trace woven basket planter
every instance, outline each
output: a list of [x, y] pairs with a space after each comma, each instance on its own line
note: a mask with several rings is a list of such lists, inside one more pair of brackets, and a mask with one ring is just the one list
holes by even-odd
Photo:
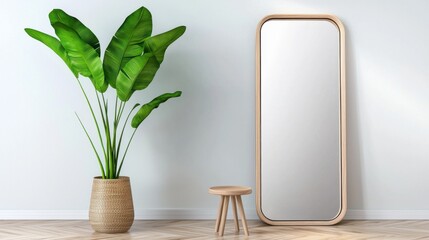
[[100, 177], [95, 177], [93, 180], [93, 184], [90, 204], [89, 217], [89, 221], [93, 229], [98, 232], [105, 233], [118, 233], [127, 232], [133, 224], [134, 218], [134, 211], [129, 177], [120, 177], [117, 179], [103, 179]]

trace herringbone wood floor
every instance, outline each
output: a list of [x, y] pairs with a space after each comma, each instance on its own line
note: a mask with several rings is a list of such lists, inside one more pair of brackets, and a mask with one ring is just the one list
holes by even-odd
[[87, 221], [0, 221], [0, 239], [11, 239], [15, 240], [26, 239], [57, 239], [61, 240], [72, 239], [92, 239], [96, 240], [103, 239], [148, 239], [152, 240], [165, 239], [169, 240], [176, 239], [188, 240], [225, 239], [273, 240], [288, 239], [310, 240], [327, 239], [345, 239], [349, 240], [360, 239], [429, 239], [429, 221], [345, 221], [340, 224], [333, 226], [269, 226], [257, 221], [249, 221], [250, 236], [246, 238], [241, 230], [239, 234], [234, 233], [234, 226], [232, 222], [228, 220], [224, 237], [217, 237], [214, 231], [214, 227], [215, 221], [194, 221], [178, 220], [176, 221], [135, 221], [130, 231], [124, 234], [101, 234], [93, 232]]

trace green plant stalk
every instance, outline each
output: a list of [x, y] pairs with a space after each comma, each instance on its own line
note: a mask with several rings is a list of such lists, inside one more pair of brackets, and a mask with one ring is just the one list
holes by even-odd
[[[119, 154], [121, 149], [122, 137], [124, 133], [125, 127], [128, 121], [128, 119], [133, 111], [139, 104], [136, 104], [130, 111], [130, 112], [125, 120], [124, 125], [122, 129], [121, 134], [118, 141], [118, 148], [116, 152], [116, 159], [119, 159]], [[123, 102], [121, 101], [122, 108], [119, 114], [118, 118], [121, 119], [124, 112], [125, 106], [127, 105], [126, 102]], [[119, 122], [121, 121], [118, 121], [118, 125], [119, 127]]]
[[113, 170], [114, 176], [116, 173], [117, 162], [116, 153], [116, 147], [117, 123], [118, 119], [117, 113], [118, 115], [117, 108], [118, 97], [116, 97], [115, 104], [115, 111], [113, 125], [113, 133], [112, 150], [113, 163], [114, 165]]
[[135, 129], [129, 140], [123, 156], [121, 160], [121, 161], [117, 174], [119, 176], [122, 166], [123, 162], [125, 158], [131, 142], [137, 130], [137, 128], [135, 128]]
[[[120, 149], [123, 137], [123, 134], [127, 123], [131, 114], [135, 108], [139, 106], [139, 104], [137, 104], [130, 110], [129, 114], [128, 114], [123, 126], [122, 129], [119, 139], [118, 145], [117, 154], [116, 158], [119, 159], [119, 157]], [[121, 161], [120, 167], [122, 166], [122, 162]], [[119, 171], [117, 175], [119, 176]]]
[[118, 102], [118, 98], [116, 95], [115, 104], [115, 110], [114, 117], [115, 115], [114, 123], [115, 125], [118, 119], [117, 118], [117, 114]]
[[130, 115], [135, 108], [135, 107], [131, 110], [127, 117], [120, 135], [119, 142], [117, 137], [119, 124], [124, 110], [127, 102], [120, 101], [118, 107], [118, 100], [115, 101], [115, 112], [113, 126], [113, 140], [112, 137], [108, 117], [108, 105], [102, 93], [102, 98], [104, 107], [101, 106], [100, 96], [99, 98], [98, 92], [96, 92], [97, 100], [102, 118], [104, 128], [106, 137], [106, 142], [107, 154], [105, 154], [106, 170], [108, 178], [116, 178], [119, 176], [117, 173], [118, 168], [117, 167], [119, 156], [120, 147], [123, 134], [125, 127]]
[[[96, 117], [93, 110], [92, 105], [91, 105], [87, 95], [79, 79], [77, 77], [76, 79], [83, 94], [86, 100], [87, 104], [89, 108], [95, 124], [96, 126], [97, 131], [103, 151], [103, 152], [106, 157], [106, 151], [103, 145], [103, 140], [101, 134], [99, 125]], [[95, 152], [95, 153], [98, 157], [98, 161], [101, 168], [104, 169], [104, 168], [99, 157], [98, 153], [95, 148], [93, 145], [93, 148]], [[103, 169], [102, 175], [104, 176], [103, 178], [104, 180], [105, 175], [105, 171]], [[81, 122], [82, 126], [84, 125]], [[84, 129], [85, 131], [86, 133], [86, 129]], [[89, 135], [88, 136], [89, 138]]]
[[[106, 129], [106, 124], [108, 124], [105, 119], [103, 109], [101, 105], [100, 99], [97, 91], [95, 91], [99, 108], [100, 112], [100, 114], [102, 118], [104, 129]], [[101, 141], [101, 145], [104, 151], [104, 158], [105, 162], [106, 172], [108, 172], [109, 166], [108, 158], [107, 156], [108, 152], [106, 152], [103, 141], [102, 143]]]
[[111, 132], [110, 128], [110, 124], [108, 113], [108, 103], [105, 99], [103, 94], [102, 93], [102, 98], [104, 106], [105, 112], [105, 116], [106, 122], [107, 122], [105, 131], [106, 135], [106, 139], [108, 151], [109, 170], [108, 168], [109, 175], [109, 178], [113, 179], [114, 177], [115, 179], [114, 163], [113, 148]]
[[118, 119], [117, 115], [118, 97], [116, 97], [115, 102], [114, 116], [113, 127], [113, 143], [112, 141], [113, 147], [112, 145], [113, 153], [114, 165], [113, 172], [116, 173], [116, 167], [117, 163], [116, 154], [116, 141], [117, 123]]
[[[114, 159], [116, 160], [117, 144], [116, 146], [117, 140], [116, 136], [118, 121], [120, 121], [118, 109], [118, 98], [116, 95], [115, 104], [114, 122], [113, 124], [114, 128], [113, 141], [114, 149], [115, 151], [113, 155], [114, 155]], [[116, 174], [116, 164], [115, 162], [115, 166], [114, 170]], [[119, 104], [119, 112], [120, 110], [121, 104]]]
[[106, 138], [107, 149], [109, 149], [107, 153], [108, 157], [109, 167], [108, 172], [109, 178], [113, 178], [112, 174], [111, 173], [111, 169], [113, 168], [113, 164], [111, 156], [112, 147], [111, 149], [110, 127], [110, 123], [108, 113], [108, 101], [105, 101], [103, 94], [102, 96], [103, 106], [106, 122], [105, 132]]
[[[117, 177], [119, 176], [117, 173], [118, 168], [117, 167], [119, 156], [119, 154], [121, 143], [120, 139], [121, 140], [123, 133], [123, 131], [125, 127], [129, 117], [129, 115], [128, 114], [125, 124], [124, 122], [124, 127], [121, 133], [121, 137], [118, 142], [117, 139], [118, 141], [117, 137], [119, 124], [126, 105], [126, 102], [120, 101], [119, 110], [117, 114], [116, 121], [116, 123], [114, 127], [114, 141], [113, 141], [115, 145], [114, 159], [115, 165], [114, 171]], [[135, 107], [131, 109], [130, 114], [135, 108]], [[118, 98], [119, 97], [115, 98], [118, 99]], [[117, 142], [117, 146], [116, 144]]]
[[105, 179], [105, 173], [102, 162], [101, 161], [100, 157], [94, 145], [92, 140], [89, 135], [81, 120], [76, 112], [75, 113], [75, 114], [79, 121], [85, 133], [88, 138], [93, 149], [96, 155], [100, 168], [100, 169], [102, 173], [102, 178]]

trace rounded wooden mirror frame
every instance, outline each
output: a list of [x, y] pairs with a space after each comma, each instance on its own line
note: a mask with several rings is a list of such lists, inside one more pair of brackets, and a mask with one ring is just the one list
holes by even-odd
[[[260, 219], [264, 222], [271, 225], [333, 225], [341, 221], [344, 217], [346, 213], [347, 203], [346, 178], [346, 91], [345, 80], [346, 76], [345, 69], [345, 33], [344, 26], [338, 18], [332, 15], [322, 14], [283, 14], [279, 15], [270, 15], [262, 19], [259, 23], [257, 28], [256, 45], [256, 203], [257, 213]], [[263, 212], [261, 206], [261, 55], [260, 51], [261, 47], [261, 30], [263, 25], [268, 21], [275, 19], [318, 19], [330, 21], [335, 24], [338, 28], [340, 36], [340, 76], [340, 125], [341, 167], [340, 187], [341, 195], [341, 205], [339, 213], [335, 218], [328, 220], [272, 220], [266, 217]]]

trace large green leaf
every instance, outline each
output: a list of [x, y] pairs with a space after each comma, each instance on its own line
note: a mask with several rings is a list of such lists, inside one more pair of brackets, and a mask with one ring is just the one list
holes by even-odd
[[164, 59], [164, 55], [166, 50], [170, 44], [171, 44], [181, 36], [182, 36], [186, 29], [186, 27], [184, 26], [180, 26], [171, 30], [158, 35], [153, 36], [149, 38], [144, 41], [144, 51], [146, 52], [150, 52], [154, 54], [160, 65]]
[[131, 125], [133, 128], [137, 128], [143, 121], [152, 111], [153, 109], [158, 108], [158, 106], [162, 103], [166, 102], [168, 99], [177, 97], [181, 96], [182, 91], [177, 91], [173, 93], [166, 93], [159, 96], [154, 99], [148, 103], [144, 104], [135, 115], [132, 120]]
[[[167, 48], [184, 33], [186, 28], [183, 26], [181, 26], [161, 34], [151, 37], [147, 38], [144, 43], [145, 49], [145, 54], [151, 54], [150, 57], [142, 69], [139, 74], [132, 82], [131, 89], [128, 90], [130, 95], [135, 91], [144, 89], [151, 83], [163, 60]], [[123, 79], [119, 79], [119, 75], [117, 81], [121, 81]]]
[[142, 47], [144, 39], [150, 36], [152, 31], [152, 17], [150, 12], [145, 7], [141, 7], [127, 17], [124, 22], [119, 28], [113, 37], [106, 50], [103, 63], [106, 79], [113, 88], [116, 88], [116, 81], [121, 68], [122, 68], [133, 58], [141, 55], [143, 51], [143, 47]]
[[154, 78], [156, 73], [160, 67], [160, 63], [159, 63], [154, 55], [151, 56], [143, 69], [138, 76], [133, 86], [133, 90], [140, 90], [144, 89], [151, 83]]
[[85, 42], [94, 48], [98, 55], [99, 57], [100, 55], [100, 45], [99, 41], [93, 32], [88, 28], [81, 22], [76, 18], [67, 14], [67, 13], [60, 9], [54, 9], [49, 13], [49, 17], [51, 24], [52, 25], [59, 22], [71, 28], [75, 31], [76, 31], [80, 38]]
[[71, 28], [61, 23], [54, 23], [53, 26], [57, 35], [60, 39], [61, 43], [66, 50], [71, 61], [72, 66], [82, 75], [90, 78], [92, 82], [96, 89], [100, 92], [105, 92], [108, 86], [107, 82], [105, 81], [102, 63], [100, 58], [94, 49], [90, 45], [83, 41], [75, 31]]
[[42, 32], [33, 29], [27, 28], [25, 28], [26, 33], [33, 38], [41, 42], [47, 46], [57, 54], [63, 60], [73, 73], [77, 78], [78, 76], [78, 72], [74, 69], [68, 56], [66, 51], [58, 39]]
[[117, 94], [119, 98], [123, 101], [128, 101], [134, 91], [133, 87], [137, 78], [144, 68], [150, 58], [154, 58], [152, 54], [143, 54], [143, 55], [136, 57], [132, 59], [123, 67], [119, 73], [116, 83]]
[[[142, 89], [148, 86], [153, 79], [156, 73], [159, 68], [159, 64], [155, 57], [152, 53], [146, 53], [141, 56], [136, 57], [129, 61], [121, 70], [116, 81], [116, 85], [117, 93], [119, 97], [122, 101], [128, 101], [132, 94], [137, 90]], [[137, 88], [136, 86], [141, 86], [141, 88]]]

